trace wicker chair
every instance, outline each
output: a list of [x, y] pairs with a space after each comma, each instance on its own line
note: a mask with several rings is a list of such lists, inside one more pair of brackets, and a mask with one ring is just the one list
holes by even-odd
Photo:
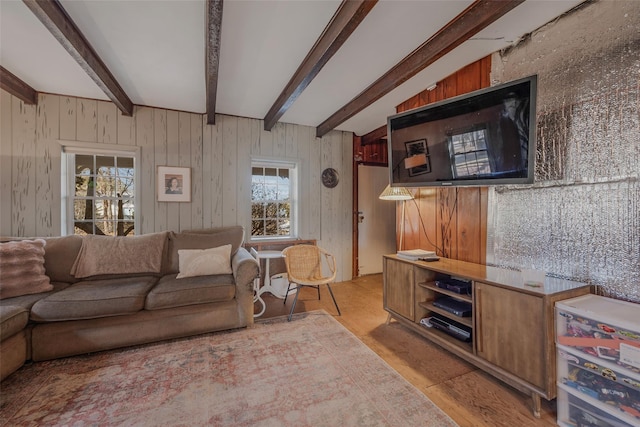
[[[313, 287], [317, 289], [318, 295], [318, 299], [320, 299], [320, 285], [326, 284], [338, 312], [339, 316], [341, 313], [329, 283], [334, 281], [336, 277], [336, 262], [334, 256], [317, 246], [313, 245], [295, 245], [286, 248], [282, 251], [287, 271], [289, 283], [284, 301], [285, 304], [291, 285], [295, 282], [297, 291], [294, 300], [288, 319], [290, 321], [292, 317], [299, 294], [299, 290], [303, 287]], [[331, 275], [324, 276], [322, 272], [322, 265], [324, 261]]]

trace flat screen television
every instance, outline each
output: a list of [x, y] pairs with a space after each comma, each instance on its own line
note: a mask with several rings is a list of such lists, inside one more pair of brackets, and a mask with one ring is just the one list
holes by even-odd
[[520, 184], [532, 183], [534, 178], [536, 143], [536, 105], [537, 75], [473, 92], [389, 117], [387, 122], [390, 182], [392, 186], [456, 186]]

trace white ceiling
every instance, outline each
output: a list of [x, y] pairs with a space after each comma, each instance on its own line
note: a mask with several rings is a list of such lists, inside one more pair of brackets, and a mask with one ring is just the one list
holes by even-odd
[[[61, 4], [110, 70], [134, 104], [200, 113], [205, 113], [205, 0], [61, 0]], [[224, 0], [216, 109], [217, 113], [263, 119], [291, 77], [323, 31], [340, 4], [339, 0]], [[471, 4], [472, 0], [381, 0], [279, 121], [317, 126], [342, 107]], [[0, 0], [0, 64], [39, 92], [108, 100], [106, 96], [21, 0]], [[579, 4], [584, 0], [528, 0], [457, 48], [367, 108], [336, 128], [362, 135], [382, 126], [400, 103], [475, 60], [512, 44], [525, 35]]]

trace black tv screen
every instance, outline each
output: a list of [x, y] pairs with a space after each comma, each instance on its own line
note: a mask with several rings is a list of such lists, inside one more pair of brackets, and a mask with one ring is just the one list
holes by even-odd
[[389, 117], [387, 122], [388, 132], [390, 181], [392, 186], [418, 186], [524, 184], [533, 183], [536, 139], [535, 129], [537, 76], [530, 77], [473, 92]]

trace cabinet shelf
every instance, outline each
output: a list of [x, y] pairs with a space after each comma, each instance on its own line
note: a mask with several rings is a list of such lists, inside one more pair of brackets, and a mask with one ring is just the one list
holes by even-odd
[[451, 345], [459, 348], [467, 352], [472, 352], [473, 350], [471, 342], [466, 342], [456, 339], [449, 335], [444, 332], [434, 328], [429, 328], [423, 325], [416, 325], [418, 331], [423, 335], [437, 343], [446, 347]]
[[472, 317], [460, 317], [445, 310], [439, 308], [435, 306], [429, 302], [420, 302], [419, 305], [424, 308], [430, 311], [441, 315], [464, 325], [470, 328], [474, 328], [473, 327]]
[[472, 298], [470, 295], [460, 294], [435, 286], [434, 282], [424, 282], [418, 284], [423, 288], [431, 290], [440, 294], [446, 295], [462, 301], [468, 302], [472, 303]]

